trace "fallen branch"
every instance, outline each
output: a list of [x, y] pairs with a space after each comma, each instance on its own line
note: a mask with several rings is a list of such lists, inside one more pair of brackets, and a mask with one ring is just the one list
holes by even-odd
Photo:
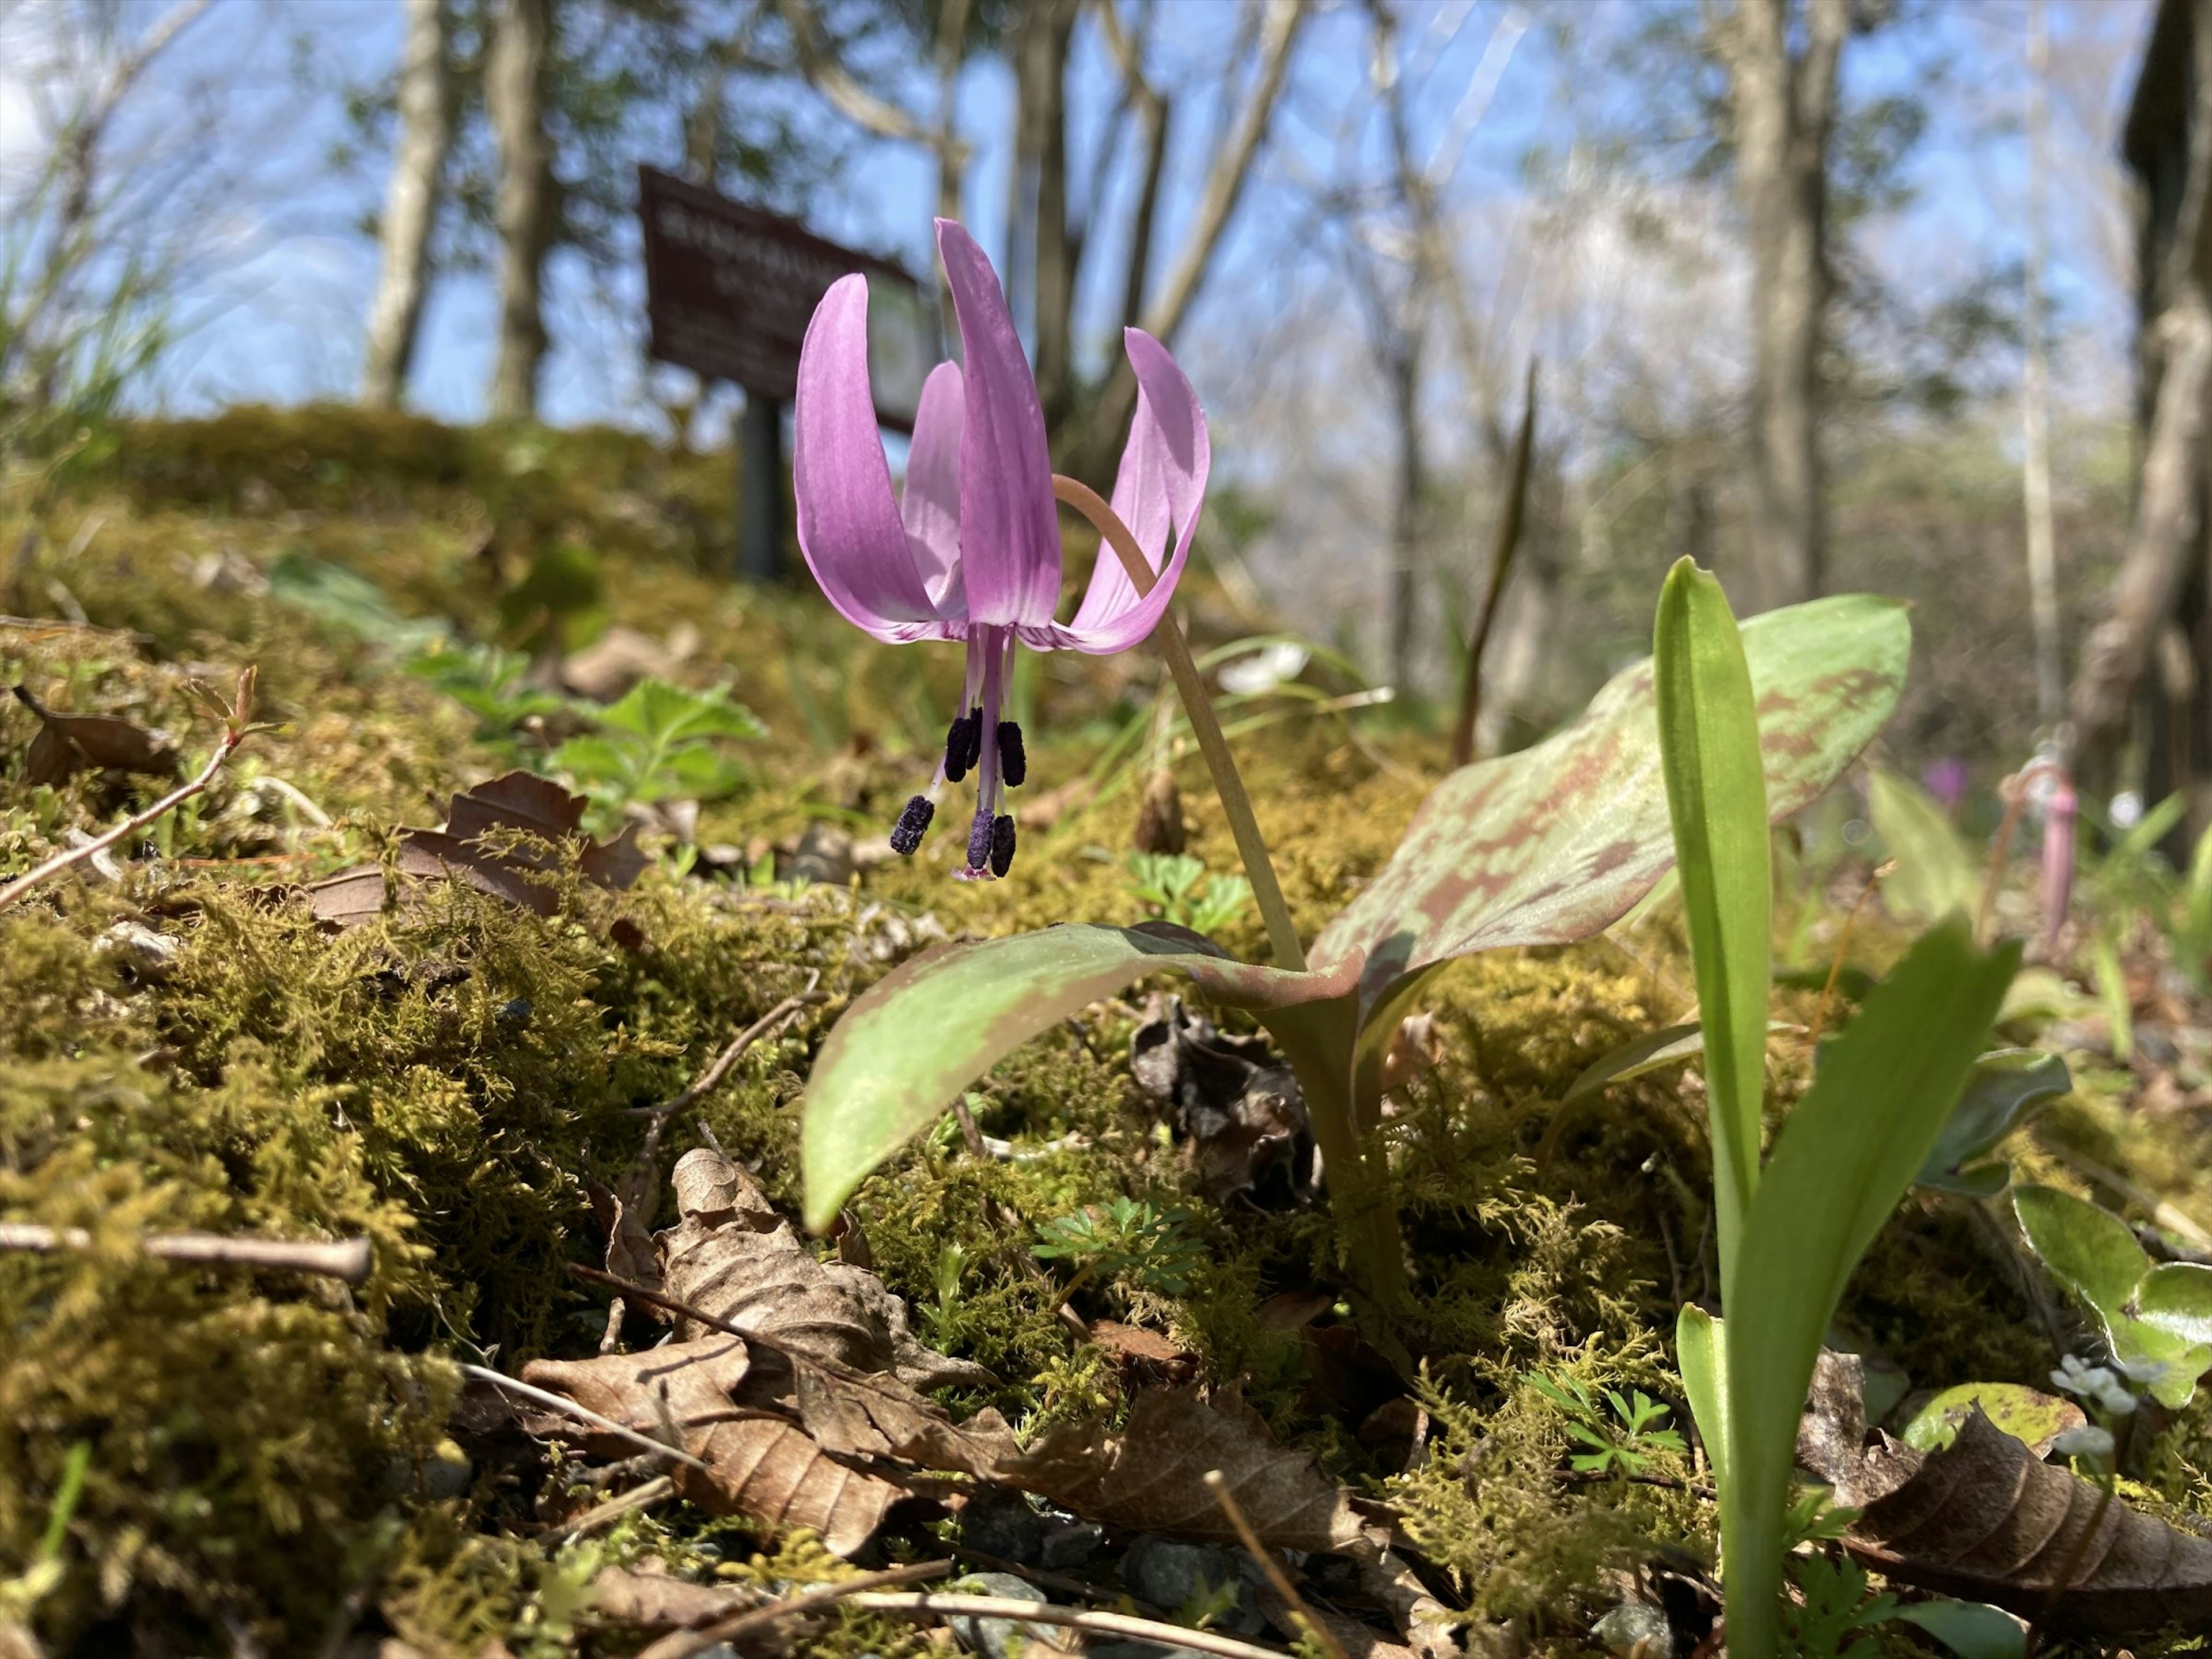
[[823, 1585], [763, 1607], [750, 1608], [697, 1630], [674, 1632], [642, 1650], [636, 1659], [687, 1659], [714, 1646], [766, 1627], [783, 1619], [823, 1607], [866, 1591], [940, 1577], [952, 1569], [951, 1560], [944, 1559], [860, 1575], [853, 1578]]
[[137, 833], [179, 805], [206, 790], [235, 748], [256, 728], [250, 724], [256, 672], [252, 666], [241, 672], [233, 707], [225, 712], [225, 733], [200, 773], [152, 805], [88, 842], [58, 854], [0, 888], [0, 910], [8, 908], [40, 884], [75, 865], [92, 858]]
[[[367, 1237], [327, 1243], [235, 1237], [204, 1233], [146, 1234], [137, 1242], [144, 1255], [167, 1260], [298, 1272], [359, 1285], [369, 1277], [373, 1250]], [[47, 1253], [91, 1249], [93, 1234], [82, 1228], [57, 1229], [33, 1224], [0, 1224], [0, 1249]]]
[[564, 1541], [572, 1542], [632, 1511], [654, 1505], [675, 1495], [672, 1479], [659, 1475], [625, 1492], [598, 1504], [562, 1525], [548, 1529], [559, 1534]]
[[[1029, 1624], [1059, 1626], [1099, 1634], [1127, 1637], [1232, 1659], [1287, 1659], [1284, 1652], [1205, 1630], [1107, 1612], [1075, 1609], [1010, 1598], [924, 1593], [862, 1593], [844, 1597], [856, 1607], [868, 1611], [1002, 1619]], [[665, 1659], [650, 1649], [638, 1659]], [[665, 1659], [676, 1659], [674, 1650]]]

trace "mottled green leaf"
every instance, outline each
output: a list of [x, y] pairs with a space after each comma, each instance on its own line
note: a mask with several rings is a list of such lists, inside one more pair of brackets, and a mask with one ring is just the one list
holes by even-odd
[[2026, 1187], [2014, 1191], [2014, 1206], [2030, 1245], [2051, 1273], [2097, 1314], [2115, 1360], [2139, 1380], [2147, 1380], [2153, 1396], [2174, 1410], [2188, 1404], [2198, 1379], [2212, 1368], [2212, 1268], [2175, 1263], [2154, 1265], [2125, 1223], [2100, 1206], [2050, 1188]]
[[1965, 1419], [1978, 1407], [1998, 1429], [2025, 1443], [2037, 1456], [2045, 1455], [2057, 1435], [2086, 1422], [2081, 1408], [2069, 1401], [2016, 1383], [1970, 1382], [1940, 1392], [1921, 1407], [1899, 1437], [1911, 1448], [1926, 1453], [1950, 1446]]
[[1723, 1498], [1730, 1647], [1758, 1655], [1774, 1651], [1784, 1523], [1801, 1413], [1825, 1333], [1851, 1272], [1894, 1208], [1936, 1137], [1987, 1033], [2019, 957], [2016, 945], [1986, 954], [1975, 949], [1966, 922], [1956, 916], [1923, 935], [1823, 1054], [1816, 1077], [1779, 1134], [1747, 1218], [1728, 1308], [1727, 1395], [1731, 1428], [1731, 1482]]
[[1975, 860], [1939, 803], [1924, 790], [1890, 772], [1874, 769], [1869, 781], [1869, 810], [1872, 823], [1896, 867], [1884, 878], [1881, 902], [1890, 914], [1908, 923], [1923, 926], [1959, 908], [1972, 915], [1978, 902], [1982, 880]]
[[1967, 1168], [1990, 1153], [2038, 1108], [2072, 1089], [2070, 1073], [2062, 1057], [2033, 1049], [1995, 1050], [1978, 1059], [1939, 1139], [1914, 1181], [1921, 1187], [1970, 1196], [1987, 1196], [2004, 1184], [2002, 1165], [1996, 1169], [1996, 1187], [1991, 1188], [1992, 1170]]
[[[1574, 724], [1528, 750], [1456, 770], [1431, 795], [1390, 863], [1316, 939], [1310, 957], [1318, 967], [1336, 967], [1368, 954], [1360, 991], [1364, 1008], [1377, 1004], [1396, 980], [1424, 966], [1492, 947], [1571, 942], [1599, 933], [1633, 906], [1673, 863], [1674, 849], [1657, 744], [1653, 668], [1647, 661], [1614, 677]], [[1842, 772], [1890, 715], [1905, 675], [1911, 635], [1904, 605], [1872, 596], [1845, 596], [1769, 612], [1743, 623], [1741, 637], [1756, 693], [1769, 812], [1778, 817], [1807, 805]]]
[[1654, 665], [1662, 769], [1705, 1035], [1705, 1064], [1723, 1300], [1733, 1276], [1736, 1243], [1759, 1174], [1771, 945], [1771, 852], [1754, 693], [1738, 629], [1719, 581], [1686, 557], [1676, 563], [1662, 589], [1655, 624]]
[[1355, 981], [1350, 967], [1331, 975], [1293, 973], [1240, 963], [1196, 933], [1158, 923], [1132, 928], [1070, 925], [978, 943], [939, 947], [902, 966], [859, 1000], [834, 1027], [813, 1068], [806, 1094], [801, 1146], [807, 1225], [819, 1231], [834, 1220], [842, 1202], [871, 1170], [939, 1117], [963, 1087], [1036, 1033], [1149, 973], [1170, 969], [1193, 976], [1218, 1001], [1250, 1008], [1277, 1008], [1349, 995]]

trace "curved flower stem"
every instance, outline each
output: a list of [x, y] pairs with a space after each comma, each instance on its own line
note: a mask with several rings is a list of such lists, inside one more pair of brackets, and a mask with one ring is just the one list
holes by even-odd
[[[1155, 630], [1227, 819], [1269, 935], [1276, 965], [1294, 971], [1304, 971], [1308, 963], [1247, 793], [1201, 679], [1175, 617], [1170, 612]], [[1086, 519], [1117, 555], [1139, 596], [1148, 592], [1157, 579], [1131, 532], [1106, 501], [1079, 481], [1055, 473], [1053, 482], [1055, 497]]]

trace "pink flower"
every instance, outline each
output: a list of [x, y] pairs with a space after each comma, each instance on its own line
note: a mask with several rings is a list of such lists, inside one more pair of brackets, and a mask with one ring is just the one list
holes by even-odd
[[978, 799], [963, 874], [1004, 876], [1014, 854], [1014, 820], [1001, 810], [1004, 790], [1023, 783], [1026, 763], [1018, 726], [1000, 717], [1014, 646], [1110, 654], [1141, 642], [1162, 618], [1184, 566], [1204, 495], [1211, 453], [1203, 414], [1190, 385], [1164, 346], [1139, 330], [1123, 332], [1140, 393], [1111, 500], [1158, 579], [1141, 598], [1117, 559], [1103, 545], [1085, 598], [1071, 623], [1055, 622], [1062, 562], [1053, 477], [1038, 393], [995, 275], [981, 250], [957, 222], [938, 220], [937, 236], [961, 333], [964, 365], [943, 362], [927, 377], [917, 415], [902, 496], [895, 496], [867, 383], [866, 279], [854, 274], [835, 283], [817, 309], [804, 344], [796, 392], [794, 483], [800, 547], [824, 595], [848, 620], [887, 644], [956, 639], [967, 644], [966, 689], [930, 791], [910, 799], [890, 836], [894, 849], [910, 855], [920, 845], [943, 787], [978, 771]]

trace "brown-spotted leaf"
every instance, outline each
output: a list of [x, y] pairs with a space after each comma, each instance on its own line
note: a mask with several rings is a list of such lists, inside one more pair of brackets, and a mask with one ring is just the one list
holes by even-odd
[[1004, 1468], [1003, 1477], [1091, 1521], [1235, 1546], [1239, 1539], [1204, 1480], [1206, 1472], [1218, 1468], [1263, 1542], [1311, 1552], [1367, 1551], [1375, 1540], [1343, 1488], [1323, 1474], [1310, 1455], [1280, 1446], [1258, 1414], [1233, 1396], [1210, 1400], [1194, 1387], [1139, 1393], [1122, 1429], [1067, 1425], [1048, 1431], [1032, 1448]]
[[119, 716], [68, 714], [50, 709], [25, 686], [15, 686], [15, 696], [39, 718], [40, 727], [25, 751], [21, 776], [27, 785], [58, 785], [85, 769], [111, 770], [161, 778], [177, 777], [180, 766], [173, 738]]
[[2100, 1509], [2100, 1491], [2067, 1470], [2037, 1460], [2027, 1447], [1976, 1411], [1962, 1423], [1950, 1448], [1923, 1455], [1885, 1437], [1837, 1490], [1839, 1500], [1863, 1509], [1847, 1541], [1854, 1555], [1894, 1581], [2006, 1608], [2064, 1635], [2114, 1638], [2155, 1632], [2170, 1624], [2200, 1631], [2212, 1624], [2212, 1539], [2198, 1537], [2118, 1499]]
[[[1378, 1006], [1395, 983], [1425, 967], [1480, 950], [1586, 939], [1620, 918], [1653, 887], [1674, 860], [1674, 848], [1658, 744], [1651, 664], [1646, 660], [1614, 677], [1573, 724], [1534, 748], [1456, 770], [1429, 798], [1389, 865], [1322, 933], [1311, 954], [1317, 971], [1364, 958], [1362, 1008]], [[1777, 820], [1808, 804], [1838, 776], [1890, 716], [1905, 676], [1911, 631], [1903, 605], [1872, 596], [1843, 596], [1771, 611], [1744, 623], [1741, 632], [1756, 696], [1770, 815]]]
[[[905, 1305], [871, 1272], [840, 1262], [819, 1262], [741, 1168], [708, 1148], [685, 1153], [672, 1174], [682, 1222], [656, 1236], [662, 1256], [662, 1281], [670, 1297], [797, 1354], [864, 1375], [887, 1372], [918, 1389], [993, 1381], [984, 1369], [928, 1350], [911, 1335]], [[675, 1328], [679, 1341], [702, 1336], [711, 1328], [679, 1315]]]
[[1243, 964], [1190, 930], [1156, 923], [1129, 928], [1073, 924], [976, 943], [941, 946], [908, 961], [856, 1001], [831, 1030], [809, 1081], [802, 1143], [808, 1227], [822, 1232], [866, 1173], [940, 1116], [960, 1090], [1039, 1031], [1149, 974], [1170, 969], [1190, 976], [1218, 1000], [1243, 1007], [1280, 1007], [1347, 996], [1358, 981], [1356, 960], [1329, 974], [1291, 972]]

